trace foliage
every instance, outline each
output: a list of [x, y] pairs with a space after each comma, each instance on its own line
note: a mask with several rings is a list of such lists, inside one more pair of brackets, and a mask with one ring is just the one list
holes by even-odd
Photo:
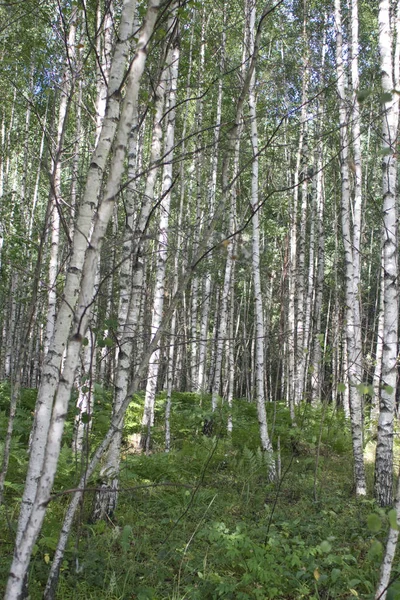
[[[65, 599], [126, 599], [159, 600], [232, 598], [241, 600], [274, 598], [282, 600], [372, 598], [386, 533], [394, 515], [376, 507], [372, 500], [355, 500], [352, 495], [349, 456], [350, 438], [347, 424], [340, 413], [329, 409], [323, 430], [318, 483], [318, 503], [313, 498], [315, 459], [321, 411], [305, 404], [298, 409], [298, 428], [295, 435], [286, 407], [282, 404], [268, 406], [270, 420], [275, 416], [274, 444], [280, 436], [284, 477], [279, 488], [267, 482], [268, 464], [259, 447], [255, 406], [243, 400], [235, 401], [233, 408], [234, 434], [229, 437], [224, 426], [226, 415], [223, 405], [215, 417], [215, 437], [209, 437], [202, 434], [202, 423], [210, 414], [210, 397], [179, 393], [173, 395], [172, 433], [174, 450], [167, 454], [155, 450], [148, 456], [132, 453], [128, 438], [139, 425], [143, 396], [139, 393], [133, 400], [126, 421], [118, 510], [112, 521], [89, 522], [93, 494], [88, 492], [66, 552], [62, 566], [59, 596]], [[33, 600], [40, 598], [57, 542], [58, 529], [69, 495], [59, 495], [51, 502], [42, 534], [35, 548], [30, 579]], [[4, 548], [10, 555], [26, 461], [26, 438], [16, 435], [6, 490], [7, 501], [0, 514]], [[64, 444], [55, 489], [59, 491], [71, 487], [75, 478], [76, 458], [69, 445]], [[28, 389], [23, 394], [16, 421], [17, 432], [32, 418], [30, 411], [35, 394]], [[8, 388], [2, 385], [0, 392], [1, 424], [5, 424]], [[108, 391], [96, 389], [101, 400], [98, 411], [108, 412]], [[160, 417], [164, 411], [165, 396], [161, 393], [156, 401]], [[92, 438], [100, 440], [103, 434], [101, 424], [93, 427]], [[163, 429], [160, 425], [156, 433], [156, 448], [162, 447]], [[1, 565], [2, 582], [6, 578], [8, 560]], [[397, 584], [393, 584], [390, 594], [397, 598]]]

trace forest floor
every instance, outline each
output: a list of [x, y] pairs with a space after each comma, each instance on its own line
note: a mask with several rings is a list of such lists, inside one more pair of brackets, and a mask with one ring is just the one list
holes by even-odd
[[[269, 423], [274, 449], [280, 441], [282, 478], [279, 485], [269, 483], [267, 458], [260, 452], [256, 407], [242, 399], [235, 401], [233, 409], [233, 434], [226, 434], [226, 407], [220, 409], [214, 417], [212, 436], [203, 435], [202, 426], [209, 413], [209, 398], [177, 393], [173, 396], [172, 449], [167, 455], [163, 450], [163, 420], [165, 396], [159, 395], [155, 421], [161, 425], [155, 430], [152, 451], [149, 456], [132, 452], [129, 441], [131, 435], [138, 431], [141, 395], [134, 398], [126, 419], [118, 510], [109, 521], [90, 522], [94, 492], [87, 492], [63, 561], [57, 598], [70, 600], [195, 600], [232, 599], [236, 600], [371, 599], [378, 579], [383, 546], [389, 526], [388, 512], [377, 507], [371, 497], [356, 499], [353, 494], [351, 448], [348, 426], [340, 412], [302, 406], [298, 410], [296, 430], [290, 426], [290, 417], [284, 404], [268, 405]], [[35, 394], [27, 389], [19, 407], [4, 506], [0, 508], [0, 594], [5, 583], [10, 562], [27, 460], [26, 452]], [[41, 599], [69, 495], [59, 495], [50, 503], [43, 531], [34, 551], [30, 574], [31, 600]], [[70, 448], [73, 428], [73, 404], [54, 489], [57, 493], [75, 487], [87, 459], [76, 457]], [[110, 408], [109, 395], [99, 387], [97, 391], [91, 443], [93, 448], [106, 429]], [[6, 427], [7, 387], [0, 387], [0, 428]], [[392, 575], [399, 578], [391, 587], [388, 600], [400, 598], [400, 564], [396, 561]], [[370, 491], [373, 483], [373, 462], [366, 462]], [[97, 487], [95, 478], [88, 486]]]

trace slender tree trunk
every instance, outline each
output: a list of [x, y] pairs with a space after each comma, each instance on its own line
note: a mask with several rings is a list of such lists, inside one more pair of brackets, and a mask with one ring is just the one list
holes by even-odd
[[[135, 4], [133, 0], [125, 0], [121, 16], [120, 37], [115, 49], [107, 113], [103, 125], [102, 134], [93, 155], [87, 178], [86, 186], [78, 217], [79, 228], [75, 230], [72, 256], [68, 270], [62, 300], [57, 317], [54, 335], [42, 369], [41, 380], [35, 412], [35, 420], [33, 428], [31, 453], [22, 502], [17, 533], [15, 563], [19, 562], [19, 545], [24, 535], [38, 487], [38, 482], [42, 469], [47, 437], [56, 389], [59, 382], [59, 373], [73, 317], [73, 308], [77, 303], [87, 243], [92, 225], [93, 210], [97, 205], [103, 174], [116, 130], [119, 112], [120, 98], [118, 91], [123, 79], [133, 20], [133, 15]], [[15, 593], [15, 588], [10, 578], [9, 588]], [[19, 576], [15, 577], [15, 585], [19, 580]], [[25, 556], [23, 570], [27, 559]]]
[[[212, 282], [210, 273], [206, 273], [203, 280], [203, 298], [200, 325], [199, 360], [197, 380], [197, 391], [200, 392], [204, 391], [206, 387], [205, 381], [208, 339], [208, 329]], [[219, 81], [217, 103], [215, 129], [214, 127], [213, 147], [211, 161], [211, 175], [208, 190], [208, 204], [210, 213], [213, 214], [215, 210], [215, 200], [217, 184], [218, 153], [220, 134], [222, 107], [222, 96], [223, 92], [222, 83], [222, 76]], [[221, 71], [222, 73], [225, 48], [225, 27], [222, 38], [221, 59]], [[225, 21], [225, 11], [224, 13], [224, 23]]]
[[345, 96], [342, 31], [341, 11], [340, 0], [335, 0], [336, 51], [337, 83], [339, 98], [340, 146], [341, 181], [341, 207], [343, 240], [345, 255], [346, 327], [347, 363], [347, 378], [349, 390], [350, 413], [352, 434], [356, 494], [361, 496], [366, 494], [365, 470], [363, 456], [363, 400], [360, 388], [362, 381], [362, 360], [361, 327], [359, 316], [359, 300], [358, 291], [355, 287], [355, 282], [359, 281], [359, 274], [355, 274], [355, 270], [359, 264], [359, 247], [353, 247], [353, 243], [358, 239], [358, 223], [353, 219], [353, 231], [351, 225], [351, 213], [352, 207], [351, 198], [349, 164], [349, 152], [348, 119]]
[[[323, 146], [321, 138], [318, 142], [316, 165], [316, 208], [317, 230], [317, 247], [316, 268], [315, 297], [313, 315], [314, 322], [313, 327], [313, 350], [311, 368], [311, 402], [314, 406], [322, 400], [323, 375], [323, 341], [324, 337], [321, 328], [321, 317], [323, 294], [324, 270], [325, 266], [324, 253], [325, 240], [324, 229], [324, 210], [325, 206], [324, 187], [323, 156]], [[319, 121], [322, 129], [322, 124], [320, 119]]]
[[375, 366], [372, 385], [373, 385], [374, 395], [372, 400], [371, 415], [370, 414], [372, 428], [376, 431], [379, 414], [380, 398], [382, 386], [383, 349], [384, 331], [384, 291], [385, 287], [384, 266], [384, 260], [383, 253], [382, 251], [381, 269], [379, 285], [379, 289], [377, 289], [377, 296], [379, 299], [378, 320], [377, 327], [375, 353]]
[[[169, 73], [168, 110], [165, 136], [163, 178], [162, 185], [162, 199], [160, 207], [159, 237], [158, 241], [156, 279], [153, 304], [151, 331], [152, 338], [158, 330], [162, 321], [165, 287], [166, 267], [168, 248], [168, 236], [170, 205], [171, 204], [173, 157], [175, 126], [175, 115], [176, 93], [179, 63], [178, 25], [176, 20], [172, 28], [175, 30], [170, 51], [167, 55], [167, 62]], [[150, 432], [154, 422], [155, 397], [160, 360], [160, 350], [158, 347], [152, 356], [149, 366], [145, 398], [144, 412], [142, 422], [142, 427], [147, 428], [146, 447], [150, 444]]]
[[[385, 99], [382, 124], [382, 154], [383, 230], [382, 235], [384, 279], [383, 302], [383, 327], [382, 380], [375, 469], [375, 497], [380, 506], [389, 506], [393, 500], [393, 425], [396, 400], [397, 377], [399, 290], [398, 289], [398, 215], [396, 191], [397, 175], [397, 141], [399, 114], [399, 97], [393, 90], [398, 90], [399, 80], [400, 38], [400, 5], [392, 16], [395, 25], [392, 32], [390, 9], [392, 3], [388, 0], [381, 0], [379, 4], [379, 44], [382, 80], [382, 90], [386, 97]], [[393, 57], [393, 39], [396, 39]]]
[[[264, 342], [266, 335], [264, 319], [264, 312], [261, 282], [260, 257], [260, 225], [259, 221], [260, 211], [258, 190], [259, 186], [258, 128], [257, 123], [257, 107], [255, 91], [256, 76], [254, 71], [251, 79], [249, 91], [249, 102], [251, 125], [251, 141], [253, 154], [251, 188], [252, 230], [252, 270], [254, 290], [255, 330], [255, 393], [260, 434], [261, 444], [264, 451], [272, 455], [272, 445], [269, 438], [265, 402], [265, 346]], [[250, 0], [249, 5], [250, 12], [249, 19], [249, 51], [251, 56], [254, 50], [254, 34], [256, 3]], [[275, 478], [275, 469], [272, 460], [269, 476]]]
[[67, 123], [68, 112], [74, 89], [76, 75], [75, 68], [75, 41], [77, 29], [78, 10], [75, 6], [71, 15], [69, 31], [66, 47], [67, 55], [61, 84], [55, 147], [53, 151], [52, 171], [50, 181], [50, 196], [52, 200], [52, 204], [49, 221], [49, 230], [50, 252], [48, 278], [48, 305], [46, 323], [46, 330], [44, 350], [46, 356], [51, 340], [54, 334], [56, 319], [57, 289], [58, 264], [60, 237], [61, 164], [63, 155], [64, 140]]
[[[118, 82], [118, 90], [122, 81], [133, 21], [134, 5], [127, 1], [122, 10], [119, 43], [116, 47], [110, 75], [109, 111], [106, 115], [101, 135], [91, 163], [86, 190], [80, 209], [74, 237], [74, 248], [64, 290], [64, 300], [58, 313], [54, 335], [49, 349], [42, 379], [44, 384], [39, 391], [34, 436], [15, 549], [5, 596], [7, 600], [21, 599], [23, 592], [23, 584], [29, 564], [31, 552], [42, 525], [58, 462], [63, 428], [81, 346], [90, 313], [88, 308], [93, 300], [95, 270], [101, 245], [113, 208], [121, 177], [126, 149], [126, 143], [138, 95], [140, 79], [144, 69], [148, 42], [153, 30], [158, 11], [158, 0], [150, 1], [147, 12], [139, 37], [134, 58], [131, 64], [127, 81], [127, 91], [118, 125], [115, 118], [110, 119], [112, 109], [119, 111], [119, 100], [113, 96], [116, 90], [114, 86]], [[118, 135], [109, 171], [109, 175], [102, 202], [97, 213], [89, 248], [87, 248], [93, 207], [97, 205], [97, 196], [102, 180], [102, 173], [116, 130]], [[62, 379], [59, 378], [60, 363], [74, 316], [74, 334], [69, 340]], [[55, 397], [54, 408], [48, 402]], [[74, 315], [73, 308], [77, 303], [78, 307]], [[75, 292], [80, 288], [79, 298]]]

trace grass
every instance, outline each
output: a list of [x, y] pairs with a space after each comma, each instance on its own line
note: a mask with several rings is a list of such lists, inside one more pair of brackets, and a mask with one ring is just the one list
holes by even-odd
[[[372, 599], [379, 572], [382, 550], [388, 528], [388, 516], [369, 498], [358, 500], [353, 496], [351, 446], [347, 424], [341, 414], [329, 410], [323, 428], [316, 488], [314, 484], [316, 448], [322, 411], [306, 406], [299, 409], [297, 430], [291, 430], [289, 413], [283, 404], [277, 404], [273, 441], [275, 449], [279, 435], [282, 452], [282, 480], [279, 487], [268, 482], [268, 463], [260, 450], [255, 406], [239, 399], [234, 404], [234, 431], [230, 438], [225, 432], [225, 407], [218, 412], [212, 438], [202, 435], [202, 423], [209, 414], [209, 397], [201, 400], [195, 394], [174, 394], [172, 420], [173, 450], [168, 454], [162, 453], [164, 396], [158, 397], [153, 451], [150, 456], [133, 454], [129, 447], [129, 436], [138, 430], [141, 399], [138, 395], [127, 416], [118, 508], [111, 521], [90, 523], [93, 494], [87, 493], [62, 565], [58, 597], [64, 599], [129, 600], [246, 599], [316, 600], [362, 598]], [[0, 513], [2, 540], [1, 582], [5, 582], [10, 559], [17, 517], [17, 508], [26, 465], [26, 433], [31, 416], [28, 410], [19, 415], [20, 434], [16, 436], [7, 490], [7, 501]], [[41, 598], [68, 498], [61, 495], [50, 505], [44, 527], [32, 560], [30, 575], [31, 600]], [[68, 428], [56, 486], [57, 492], [76, 484], [76, 461], [69, 447]], [[368, 478], [372, 481], [373, 465], [367, 462]], [[100, 437], [102, 419], [93, 436]], [[392, 599], [400, 596], [393, 585]], [[271, 423], [274, 407], [268, 406]], [[6, 419], [3, 411], [0, 422], [3, 427]], [[393, 574], [400, 574], [398, 562]], [[110, 409], [105, 403], [104, 414]]]

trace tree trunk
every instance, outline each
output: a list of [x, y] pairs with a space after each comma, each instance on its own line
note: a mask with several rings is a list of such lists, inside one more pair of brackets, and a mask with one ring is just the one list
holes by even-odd
[[[366, 494], [365, 470], [363, 456], [363, 398], [360, 388], [362, 381], [362, 358], [361, 325], [359, 315], [359, 290], [354, 287], [359, 280], [359, 272], [355, 272], [359, 267], [359, 222], [355, 220], [357, 216], [354, 212], [353, 229], [351, 225], [351, 208], [356, 208], [351, 203], [351, 192], [350, 188], [348, 118], [346, 107], [346, 101], [344, 79], [345, 75], [343, 60], [342, 25], [340, 0], [335, 0], [336, 50], [337, 84], [339, 99], [340, 144], [341, 188], [341, 207], [343, 240], [345, 255], [346, 330], [347, 360], [347, 379], [349, 391], [350, 415], [351, 423], [356, 494], [361, 496]], [[357, 247], [353, 246], [356, 242]]]
[[[264, 341], [266, 334], [264, 321], [263, 302], [261, 283], [260, 260], [260, 226], [259, 219], [260, 215], [259, 196], [259, 159], [257, 115], [257, 107], [255, 91], [256, 77], [253, 71], [249, 89], [249, 104], [251, 124], [251, 140], [253, 156], [252, 165], [251, 194], [252, 224], [252, 270], [254, 290], [255, 330], [255, 392], [261, 444], [263, 450], [272, 457], [272, 445], [269, 438], [265, 402], [265, 346]], [[254, 51], [254, 35], [256, 3], [250, 0], [249, 5], [250, 12], [249, 17], [249, 52], [251, 56]], [[272, 480], [275, 476], [275, 466], [272, 459], [269, 474]]]
[[[160, 206], [160, 217], [157, 256], [156, 281], [154, 295], [151, 329], [152, 338], [159, 329], [162, 320], [165, 288], [166, 267], [168, 248], [168, 233], [172, 186], [173, 153], [174, 147], [176, 94], [179, 63], [178, 24], [176, 19], [171, 26], [174, 32], [170, 50], [167, 55], [168, 74], [167, 117], [164, 150], [164, 163], [162, 179], [162, 200]], [[142, 425], [147, 431], [145, 444], [148, 449], [150, 442], [150, 432], [154, 422], [155, 397], [160, 360], [160, 351], [158, 347], [150, 359], [146, 389], [144, 410]]]
[[[110, 119], [110, 110], [119, 108], [119, 100], [113, 97], [117, 81], [118, 89], [122, 82], [125, 64], [133, 22], [134, 5], [127, 1], [122, 9], [119, 42], [115, 50], [110, 76], [110, 99], [101, 135], [91, 163], [84, 200], [81, 205], [74, 237], [74, 250], [64, 290], [64, 300], [58, 313], [55, 331], [44, 368], [43, 378], [44, 384], [39, 391], [35, 433], [20, 518], [15, 549], [5, 596], [7, 600], [21, 599], [23, 592], [22, 588], [29, 564], [31, 552], [41, 528], [54, 478], [61, 446], [61, 439], [80, 349], [90, 313], [88, 309], [93, 301], [95, 269], [105, 232], [114, 207], [115, 198], [119, 188], [133, 112], [136, 106], [140, 79], [144, 69], [148, 42], [152, 33], [158, 12], [159, 2], [150, 0], [145, 20], [139, 35], [135, 56], [131, 64], [127, 80], [127, 91], [118, 125], [115, 119]], [[89, 248], [87, 248], [93, 206], [97, 205], [97, 196], [102, 180], [102, 173], [116, 130], [117, 138], [102, 202], [97, 213]], [[64, 348], [68, 349], [61, 380], [59, 370]], [[74, 317], [74, 332], [66, 348], [72, 317]], [[48, 402], [55, 396], [54, 409]], [[78, 308], [73, 315], [73, 308], [78, 300]], [[80, 286], [79, 299], [76, 293]]]
[[[385, 97], [382, 124], [382, 155], [383, 229], [382, 234], [384, 279], [383, 302], [383, 326], [382, 383], [380, 398], [380, 410], [378, 424], [378, 435], [375, 468], [375, 482], [374, 487], [375, 497], [380, 506], [389, 506], [393, 500], [393, 426], [397, 384], [398, 328], [399, 297], [398, 286], [398, 216], [396, 190], [397, 176], [397, 142], [399, 111], [399, 97], [393, 90], [398, 90], [399, 80], [400, 38], [400, 5], [393, 17], [395, 24], [394, 31], [391, 31], [390, 13], [390, 0], [381, 0], [379, 4], [379, 45], [382, 80], [382, 90]], [[393, 59], [392, 39], [396, 40]]]

